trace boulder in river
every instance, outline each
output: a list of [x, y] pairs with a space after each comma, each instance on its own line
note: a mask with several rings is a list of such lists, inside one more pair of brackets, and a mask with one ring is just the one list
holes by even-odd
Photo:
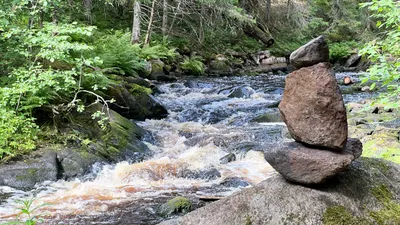
[[120, 83], [118, 84], [114, 84], [109, 86], [105, 93], [108, 99], [115, 99], [115, 102], [110, 104], [110, 108], [121, 114], [123, 116], [129, 119], [143, 120], [148, 119], [159, 119], [164, 118], [168, 115], [168, 111], [165, 108], [156, 98], [149, 94], [152, 90], [147, 88], [140, 85], [134, 84]]
[[323, 36], [319, 36], [306, 44], [299, 48], [290, 55], [290, 61], [294, 68], [297, 69], [304, 67], [312, 66], [321, 62], [328, 62], [329, 60], [329, 49], [328, 45], [325, 41]]
[[362, 150], [362, 143], [357, 139], [349, 139], [344, 151], [339, 153], [326, 150], [316, 149], [307, 147], [297, 142], [286, 142], [281, 145], [279, 145], [273, 149], [265, 152], [265, 157], [269, 164], [288, 180], [294, 182], [309, 185], [322, 183], [331, 177], [344, 170], [354, 160], [361, 156]]
[[228, 96], [228, 97], [233, 98], [250, 98], [251, 96], [252, 95], [256, 93], [255, 90], [250, 87], [244, 86], [240, 87], [237, 87], [231, 90], [231, 91]]
[[347, 60], [345, 64], [345, 67], [356, 67], [359, 63], [361, 60], [362, 56], [357, 53], [352, 55], [347, 59]]
[[286, 124], [293, 138], [300, 142], [315, 146], [324, 147], [337, 150], [342, 150], [346, 143], [348, 130], [346, 111], [341, 93], [333, 72], [329, 63], [320, 63], [311, 67], [305, 67], [293, 72], [286, 77], [285, 91], [281, 102], [279, 108], [283, 120]]
[[282, 176], [275, 175], [256, 186], [246, 189], [236, 194], [209, 204], [182, 217], [160, 223], [162, 225], [197, 225], [201, 224], [214, 225], [268, 224], [275, 225], [283, 224], [290, 225], [306, 224], [319, 225], [345, 225], [400, 224], [400, 165], [383, 160], [370, 158], [361, 158], [352, 163], [346, 172], [341, 173], [336, 177], [318, 188], [312, 188], [287, 182]]

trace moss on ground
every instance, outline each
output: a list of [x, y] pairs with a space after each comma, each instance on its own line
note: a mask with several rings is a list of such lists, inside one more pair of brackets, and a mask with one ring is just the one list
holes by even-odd
[[333, 206], [327, 208], [323, 215], [323, 224], [326, 225], [372, 225], [372, 223], [364, 218], [356, 217], [343, 206]]
[[395, 224], [400, 224], [400, 204], [399, 204], [392, 199], [394, 199], [393, 195], [386, 185], [381, 184], [380, 186], [374, 187], [371, 191], [371, 192], [378, 201], [383, 205], [382, 209], [378, 211], [374, 211], [370, 212], [370, 216], [375, 220], [378, 225]]

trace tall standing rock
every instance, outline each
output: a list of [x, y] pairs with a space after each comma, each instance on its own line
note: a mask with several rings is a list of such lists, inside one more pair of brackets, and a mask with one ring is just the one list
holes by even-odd
[[293, 138], [298, 141], [304, 143], [314, 146], [323, 147], [335, 150], [342, 150], [345, 146], [348, 134], [348, 129], [346, 111], [341, 93], [336, 81], [334, 73], [329, 63], [320, 63], [310, 67], [302, 68], [289, 74], [286, 78], [285, 91], [281, 102], [279, 108], [282, 118], [286, 124]]
[[299, 48], [290, 55], [290, 62], [296, 70], [301, 68], [304, 67], [312, 66], [321, 62], [328, 62], [329, 60], [329, 48], [326, 42], [325, 41], [323, 36], [319, 36], [306, 44]]

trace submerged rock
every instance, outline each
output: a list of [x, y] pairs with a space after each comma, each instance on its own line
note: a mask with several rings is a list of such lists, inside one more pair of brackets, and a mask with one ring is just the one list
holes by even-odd
[[328, 45], [325, 41], [323, 36], [318, 36], [320, 37], [315, 38], [292, 53], [291, 53], [290, 57], [290, 61], [293, 66], [295, 69], [299, 69], [303, 67], [313, 66], [314, 65], [323, 62], [329, 62], [329, 49]]
[[256, 117], [251, 120], [251, 122], [266, 123], [283, 122], [281, 116], [279, 112], [269, 112], [271, 113], [266, 113], [262, 115]]
[[329, 63], [321, 63], [314, 66], [303, 68], [292, 73], [286, 77], [285, 91], [281, 102], [279, 108], [283, 120], [286, 124], [293, 138], [296, 140], [310, 145], [324, 147], [337, 150], [341, 150], [346, 143], [348, 130], [346, 110], [343, 99], [338, 86], [332, 69]]
[[400, 224], [400, 166], [383, 160], [366, 158], [361, 158], [353, 163], [345, 173], [341, 173], [336, 178], [317, 188], [311, 188], [289, 183], [279, 175], [271, 177], [255, 187], [248, 188], [237, 194], [207, 205], [180, 218], [161, 223], [161, 225], [197, 225], [201, 224], [214, 225], [268, 224], [275, 225], [281, 224], [294, 225], [303, 224], [324, 225], [345, 225], [350, 224], [354, 225], [377, 224]]
[[361, 156], [362, 150], [362, 143], [357, 139], [349, 139], [344, 151], [339, 153], [325, 150], [310, 148], [296, 142], [287, 142], [271, 150], [265, 151], [265, 157], [269, 164], [288, 180], [299, 183], [309, 185], [322, 183], [331, 177], [346, 169], [351, 162]]

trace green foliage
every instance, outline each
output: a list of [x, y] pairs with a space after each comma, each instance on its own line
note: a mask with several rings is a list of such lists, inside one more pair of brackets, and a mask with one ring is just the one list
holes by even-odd
[[1, 149], [1, 158], [5, 155], [14, 155], [35, 148], [35, 135], [37, 128], [32, 117], [32, 111], [36, 108], [45, 106], [52, 109], [54, 114], [64, 113], [81, 104], [83, 95], [92, 94], [99, 89], [105, 88], [107, 79], [101, 72], [92, 69], [101, 64], [100, 58], [85, 58], [84, 56], [93, 50], [93, 47], [84, 42], [85, 37], [90, 37], [95, 28], [90, 26], [81, 27], [76, 23], [53, 23], [43, 22], [39, 24], [21, 25], [16, 16], [29, 12], [30, 21], [40, 18], [42, 12], [52, 11], [52, 9], [62, 2], [54, 1], [40, 1], [33, 7], [29, 1], [16, 1], [8, 11], [1, 11], [1, 29], [0, 44], [7, 46], [1, 57], [5, 57], [9, 65], [2, 65], [3, 72], [7, 75], [0, 88], [0, 114], [2, 126]]
[[[373, 14], [372, 16], [378, 20], [377, 25], [381, 32], [381, 36], [378, 38], [366, 44], [364, 48], [359, 52], [362, 54], [368, 56], [373, 64], [368, 70], [368, 76], [361, 81], [366, 82], [369, 80], [379, 82], [380, 86], [384, 87], [388, 90], [379, 96], [378, 102], [387, 106], [385, 107], [398, 108], [400, 105], [398, 100], [400, 95], [400, 87], [398, 83], [400, 79], [400, 74], [398, 69], [400, 66], [400, 62], [398, 59], [400, 56], [400, 9], [398, 1], [388, 0], [372, 0], [374, 1], [362, 4], [363, 7], [367, 7]], [[378, 83], [374, 83], [370, 88], [374, 90]]]
[[205, 66], [203, 62], [199, 60], [202, 59], [197, 57], [193, 57], [191, 58], [186, 58], [181, 64], [181, 69], [186, 73], [192, 75], [203, 75], [205, 71]]
[[113, 34], [101, 36], [98, 37], [95, 43], [96, 48], [95, 55], [101, 58], [103, 62], [103, 68], [118, 68], [125, 72], [123, 74], [130, 76], [135, 75], [137, 71], [142, 70], [145, 65], [145, 60], [160, 59], [169, 59], [174, 58], [176, 54], [175, 49], [166, 47], [166, 46], [158, 44], [151, 46], [145, 46], [143, 47], [139, 44], [131, 44], [130, 33], [126, 32], [119, 31], [115, 31]]
[[17, 203], [21, 206], [18, 209], [22, 215], [24, 215], [28, 218], [24, 219], [21, 219], [17, 218], [17, 221], [3, 223], [0, 225], [10, 225], [14, 224], [23, 225], [35, 225], [40, 223], [38, 222], [44, 222], [44, 220], [40, 214], [36, 215], [35, 215], [37, 210], [47, 205], [48, 204], [43, 204], [38, 206], [34, 206], [34, 202], [36, 201], [35, 197], [30, 199], [22, 200], [18, 200]]
[[35, 144], [36, 134], [38, 130], [37, 126], [34, 122], [33, 118], [28, 117], [23, 114], [18, 114], [14, 111], [1, 108], [0, 111], [0, 159], [7, 155], [11, 155], [20, 154], [35, 149]]
[[130, 34], [125, 32], [117, 31], [110, 35], [106, 35], [98, 37], [95, 43], [96, 48], [95, 53], [98, 57], [102, 59], [103, 63], [103, 68], [112, 68], [116, 67], [122, 69], [126, 75], [130, 76], [135, 74], [135, 71], [142, 69], [144, 66], [144, 61], [140, 57], [139, 53], [140, 49], [135, 45], [131, 45], [130, 38]]
[[330, 61], [333, 62], [338, 62], [342, 61], [348, 58], [354, 51], [354, 49], [356, 49], [358, 45], [355, 41], [344, 41], [346, 42], [341, 42], [329, 43], [329, 53]]

